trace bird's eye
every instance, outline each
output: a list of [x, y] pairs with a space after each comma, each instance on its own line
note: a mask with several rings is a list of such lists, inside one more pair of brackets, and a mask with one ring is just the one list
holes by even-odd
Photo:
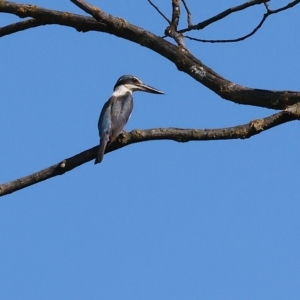
[[138, 80], [135, 78], [133, 78], [132, 81], [136, 83]]

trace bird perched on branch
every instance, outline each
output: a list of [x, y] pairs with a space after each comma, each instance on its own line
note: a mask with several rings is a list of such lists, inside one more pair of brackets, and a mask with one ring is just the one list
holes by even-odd
[[130, 75], [124, 75], [119, 78], [114, 86], [114, 90], [112, 95], [109, 99], [104, 105], [101, 112], [98, 123], [98, 127], [100, 139], [100, 143], [98, 152], [97, 156], [95, 160], [95, 164], [99, 163], [102, 161], [106, 146], [108, 142], [112, 143], [123, 130], [127, 122], [131, 115], [133, 108], [133, 100], [132, 93], [136, 91], [140, 91], [157, 94], [164, 94], [163, 92], [158, 90], [143, 83], [141, 80], [134, 76]]

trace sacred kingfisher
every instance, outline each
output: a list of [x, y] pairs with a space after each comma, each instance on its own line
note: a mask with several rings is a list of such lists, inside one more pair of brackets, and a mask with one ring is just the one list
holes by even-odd
[[141, 80], [134, 76], [130, 75], [124, 75], [119, 78], [115, 84], [113, 93], [109, 99], [104, 105], [101, 112], [98, 123], [98, 127], [100, 139], [100, 143], [98, 152], [97, 156], [95, 160], [95, 164], [99, 163], [102, 161], [106, 146], [108, 142], [112, 143], [123, 130], [127, 122], [131, 115], [133, 108], [133, 100], [132, 93], [136, 91], [140, 91], [157, 94], [164, 94], [163, 92], [158, 90], [143, 83]]

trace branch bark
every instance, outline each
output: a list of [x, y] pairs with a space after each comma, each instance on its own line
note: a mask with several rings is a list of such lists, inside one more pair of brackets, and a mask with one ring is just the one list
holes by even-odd
[[185, 0], [182, 0], [183, 3], [187, 14], [187, 19], [188, 27], [192, 27], [191, 14], [191, 13]]
[[[238, 139], [246, 139], [279, 125], [291, 121], [296, 120], [300, 118], [300, 104], [296, 104], [286, 110], [262, 119], [253, 120], [247, 124], [238, 126], [218, 129], [189, 129], [169, 128], [165, 129], [161, 128], [144, 130], [134, 130], [128, 133], [122, 133], [113, 143], [108, 145], [105, 154], [132, 144], [149, 141], [158, 140], [171, 140], [179, 142], [200, 141]], [[95, 146], [72, 157], [66, 159], [54, 165], [25, 177], [20, 178], [10, 182], [6, 183], [0, 185], [0, 196], [6, 195], [40, 182], [65, 173], [83, 164], [95, 159], [99, 146]]]
[[178, 33], [177, 29], [179, 22], [181, 10], [180, 12], [180, 0], [172, 0], [172, 16], [170, 25], [165, 29], [165, 32], [166, 36], [172, 37], [180, 47], [185, 48], [183, 37], [184, 36], [180, 33]]
[[[177, 46], [141, 28], [131, 24], [123, 19], [114, 17], [91, 5], [82, 0], [70, 0], [94, 17], [88, 17], [61, 11], [51, 10], [27, 4], [21, 4], [0, 0], [0, 12], [17, 15], [21, 18], [32, 18], [0, 28], [0, 37], [6, 35], [38, 26], [55, 24], [70, 27], [82, 32], [94, 31], [105, 32], [128, 40], [150, 49], [163, 56], [175, 64], [179, 70], [184, 72], [223, 98], [237, 103], [277, 109], [287, 108], [281, 112], [265, 118], [251, 121], [247, 124], [228, 128], [203, 130], [171, 128], [165, 129], [160, 128], [145, 130], [137, 130], [119, 135], [118, 139], [106, 148], [106, 153], [111, 152], [126, 146], [136, 143], [153, 140], [171, 140], [181, 142], [210, 140], [243, 139], [253, 136], [271, 128], [287, 122], [300, 119], [300, 96], [300, 92], [286, 91], [273, 91], [244, 87], [227, 80], [205, 65], [180, 44]], [[28, 176], [0, 185], [0, 196], [8, 194], [58, 175], [61, 175], [95, 158], [98, 146], [96, 146], [47, 168]], [[180, 0], [172, 0], [173, 12], [171, 24], [174, 28], [174, 32], [178, 33], [177, 28], [180, 12], [176, 8], [180, 5]], [[270, 10], [266, 4], [267, 14], [272, 14], [289, 8], [297, 4], [300, 0], [296, 0], [277, 10]], [[249, 6], [261, 3], [266, 1], [253, 0], [235, 9], [244, 9]]]
[[21, 31], [31, 28], [37, 27], [45, 24], [41, 20], [29, 19], [31, 20], [27, 20], [11, 24], [4, 27], [0, 27], [0, 37], [11, 34]]
[[71, 27], [81, 32], [94, 31], [105, 32], [123, 38], [141, 45], [150, 49], [163, 56], [175, 64], [179, 70], [184, 72], [223, 98], [236, 103], [263, 107], [275, 109], [283, 109], [300, 101], [300, 92], [292, 91], [276, 91], [257, 89], [239, 85], [224, 78], [211, 69], [194, 56], [186, 49], [175, 45], [141, 28], [131, 24], [123, 19], [114, 17], [100, 10], [97, 11], [97, 21], [93, 18], [65, 12], [53, 10], [48, 10], [37, 6], [15, 3], [7, 1], [0, 1], [0, 12], [8, 13], [16, 15], [22, 18], [30, 17], [43, 22], [43, 24], [54, 24]]

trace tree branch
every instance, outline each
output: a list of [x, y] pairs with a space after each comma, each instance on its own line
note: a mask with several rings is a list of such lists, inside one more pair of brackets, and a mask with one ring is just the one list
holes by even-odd
[[172, 17], [170, 25], [165, 29], [165, 35], [170, 37], [174, 39], [178, 45], [179, 46], [184, 48], [185, 47], [184, 43], [183, 36], [182, 34], [177, 32], [177, 28], [179, 23], [180, 15], [180, 0], [172, 0]]
[[275, 10], [271, 10], [266, 2], [264, 2], [265, 8], [266, 6], [267, 11], [263, 16], [260, 22], [250, 33], [238, 38], [232, 39], [214, 40], [200, 39], [188, 36], [183, 36], [191, 40], [196, 41], [210, 43], [221, 43], [238, 42], [246, 39], [255, 34], [261, 27], [267, 18], [269, 16], [277, 13], [292, 7], [299, 3], [300, 1], [300, 0], [297, 0], [290, 3], [285, 6]]
[[[157, 140], [171, 140], [180, 142], [216, 140], [245, 139], [251, 137], [269, 129], [284, 123], [295, 120], [300, 118], [300, 103], [299, 103], [283, 111], [265, 118], [254, 120], [244, 125], [219, 129], [208, 129], [202, 130], [196, 129], [162, 128], [143, 130], [133, 130], [132, 132], [120, 134], [117, 140], [107, 146], [105, 154], [132, 144], [148, 141]], [[6, 183], [0, 185], [0, 197], [37, 183], [65, 173], [83, 164], [95, 159], [97, 153], [98, 145], [87, 150], [40, 171], [19, 179]]]
[[269, 2], [271, 0], [255, 0], [251, 1], [248, 1], [238, 6], [233, 7], [228, 9], [208, 19], [197, 24], [184, 29], [179, 30], [178, 32], [183, 33], [194, 30], [199, 30], [203, 29], [211, 24], [220, 20], [235, 12], [237, 12], [248, 8], [255, 5], [259, 5], [265, 2]]
[[31, 20], [27, 20], [11, 24], [4, 27], [0, 27], [0, 37], [11, 34], [21, 31], [31, 28], [37, 27], [43, 25], [45, 25], [43, 21], [41, 20], [29, 19]]
[[92, 16], [93, 17], [98, 21], [101, 21], [101, 10], [97, 7], [91, 5], [85, 1], [83, 0], [69, 0], [81, 9]]
[[300, 0], [295, 0], [289, 3], [285, 6], [275, 10], [268, 9], [270, 8], [268, 6], [267, 9], [271, 14], [274, 14], [288, 9], [291, 8], [300, 3]]
[[187, 13], [187, 19], [188, 27], [192, 27], [191, 17], [191, 13], [189, 9], [185, 0], [182, 0], [183, 3]]
[[269, 15], [270, 14], [264, 14], [263, 17], [260, 22], [250, 33], [239, 38], [233, 39], [218, 40], [214, 40], [200, 39], [188, 36], [185, 35], [184, 37], [194, 41], [202, 42], [207, 43], [221, 43], [238, 42], [244, 40], [255, 34], [261, 27]]
[[177, 32], [177, 27], [179, 23], [180, 15], [180, 0], [172, 0], [172, 15], [171, 24]]
[[170, 24], [171, 24], [171, 22], [161, 11], [151, 0], [148, 0], [148, 2], [149, 2], [151, 6], [153, 6], [156, 11]]
[[81, 32], [94, 31], [105, 32], [123, 38], [141, 45], [150, 49], [163, 56], [175, 64], [179, 70], [188, 74], [193, 78], [223, 98], [239, 104], [243, 104], [263, 107], [277, 109], [283, 109], [300, 101], [300, 92], [288, 91], [275, 91], [258, 89], [241, 86], [224, 78], [208, 67], [195, 57], [186, 49], [175, 45], [141, 28], [131, 24], [125, 20], [111, 16], [100, 10], [97, 11], [97, 22], [94, 18], [53, 10], [49, 10], [36, 6], [23, 4], [19, 4], [7, 1], [0, 1], [0, 12], [8, 13], [16, 15], [22, 18], [30, 17], [38, 20], [42, 20], [44, 24], [54, 24], [72, 27]]

